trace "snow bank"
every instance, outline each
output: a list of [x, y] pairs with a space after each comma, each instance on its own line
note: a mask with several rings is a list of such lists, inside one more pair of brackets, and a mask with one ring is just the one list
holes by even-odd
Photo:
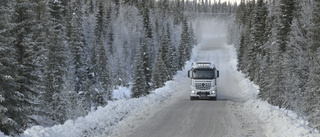
[[101, 107], [97, 109], [97, 111], [90, 113], [84, 117], [80, 117], [75, 120], [70, 120], [66, 121], [63, 125], [58, 125], [51, 127], [46, 128], [39, 126], [35, 126], [31, 128], [26, 130], [22, 136], [25, 137], [47, 137], [51, 136], [68, 137], [91, 136], [97, 136], [102, 134], [109, 135], [113, 131], [112, 127], [116, 125], [117, 123], [130, 115], [138, 113], [148, 108], [155, 106], [159, 104], [168, 98], [174, 91], [170, 90], [176, 85], [174, 81], [167, 82], [165, 87], [156, 90], [146, 97], [126, 99], [121, 99], [113, 102], [109, 102], [109, 104], [105, 107]]
[[113, 99], [116, 100], [122, 99], [126, 99], [130, 98], [131, 88], [132, 87], [127, 88], [129, 87], [118, 87], [118, 89], [114, 90], [113, 93]]
[[97, 111], [90, 113], [84, 117], [80, 117], [75, 120], [70, 120], [66, 121], [63, 125], [58, 125], [51, 127], [46, 128], [39, 126], [35, 126], [31, 128], [26, 130], [22, 136], [25, 137], [47, 137], [51, 136], [68, 137], [91, 136], [97, 136], [102, 134], [109, 135], [113, 131], [112, 127], [116, 125], [117, 123], [130, 115], [138, 113], [150, 107], [155, 106], [159, 104], [168, 98], [170, 94], [174, 92], [171, 87], [175, 86], [175, 81], [171, 81], [167, 82], [165, 87], [156, 90], [146, 97], [126, 99], [121, 99], [113, 102], [109, 102], [109, 104], [105, 107], [101, 107], [97, 109]]
[[298, 117], [296, 113], [292, 111], [281, 109], [279, 107], [273, 106], [264, 101], [258, 100], [248, 100], [245, 104], [245, 105], [244, 109], [248, 111], [253, 113], [255, 115], [263, 122], [262, 127], [265, 131], [265, 135], [269, 137], [277, 137], [280, 135], [284, 137], [297, 137], [295, 136], [304, 137], [320, 137], [320, 135], [318, 131], [312, 128], [308, 127], [308, 122], [300, 117]]

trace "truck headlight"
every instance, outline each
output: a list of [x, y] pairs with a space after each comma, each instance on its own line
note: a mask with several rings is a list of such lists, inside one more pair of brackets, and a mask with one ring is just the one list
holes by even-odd
[[214, 90], [210, 93], [215, 94], [215, 91]]
[[190, 92], [193, 94], [196, 92], [193, 90]]

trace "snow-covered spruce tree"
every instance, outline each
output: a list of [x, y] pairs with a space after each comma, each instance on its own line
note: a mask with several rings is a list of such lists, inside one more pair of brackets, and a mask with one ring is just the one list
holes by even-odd
[[150, 10], [148, 6], [149, 0], [142, 0], [142, 2], [143, 8], [141, 12], [142, 12], [143, 22], [143, 26], [148, 39], [153, 39], [153, 35], [152, 26], [150, 18]]
[[193, 27], [193, 25], [191, 21], [189, 27], [190, 25], [189, 29], [190, 27], [189, 32], [190, 36], [189, 34], [190, 44], [190, 45], [193, 49], [193, 45], [194, 47], [197, 43], [196, 37], [195, 34]]
[[170, 64], [169, 65], [170, 56], [168, 55], [169, 51], [169, 45], [168, 36], [165, 30], [165, 28], [162, 28], [162, 33], [160, 34], [162, 34], [160, 42], [160, 46], [159, 44], [158, 48], [161, 48], [161, 54], [159, 52], [160, 50], [158, 50], [158, 56], [160, 54], [160, 55], [164, 63], [164, 69], [161, 71], [164, 71], [160, 74], [162, 74], [163, 83], [164, 82], [168, 80], [170, 76], [169, 77], [170, 73], [168, 67]]
[[246, 47], [245, 44], [245, 36], [244, 32], [240, 32], [239, 49], [238, 47], [237, 54], [238, 62], [237, 67], [238, 71], [244, 70], [243, 69], [243, 67], [242, 63], [244, 62], [244, 58], [245, 54], [244, 54], [246, 49], [244, 48]]
[[266, 28], [266, 24], [267, 8], [264, 2], [264, 0], [258, 0], [255, 6], [254, 14], [253, 19], [253, 23], [251, 31], [251, 47], [249, 47], [250, 52], [249, 50], [250, 55], [249, 55], [251, 67], [249, 68], [250, 76], [253, 80], [256, 84], [260, 78], [260, 63], [262, 58], [262, 54], [264, 49], [264, 47], [263, 47], [266, 41], [267, 37], [265, 34]]
[[276, 35], [276, 41], [277, 39], [276, 45], [274, 54], [275, 58], [274, 62], [272, 65], [274, 66], [273, 71], [274, 69], [275, 76], [274, 74], [275, 79], [273, 82], [275, 88], [272, 89], [273, 95], [277, 95], [273, 98], [272, 104], [278, 106], [282, 107], [285, 102], [285, 86], [284, 88], [285, 73], [287, 73], [283, 70], [288, 67], [286, 63], [285, 65], [283, 61], [284, 60], [284, 56], [287, 50], [289, 38], [289, 34], [291, 30], [291, 26], [293, 18], [294, 12], [296, 9], [296, 1], [288, 0], [281, 0], [279, 9], [281, 14], [279, 16], [279, 24], [275, 27], [277, 27], [279, 31]]
[[[277, 8], [273, 15], [275, 19], [274, 19], [272, 23], [273, 23], [272, 35], [269, 39], [267, 43], [271, 43], [270, 44], [268, 48], [270, 54], [269, 61], [269, 66], [266, 66], [270, 69], [265, 71], [269, 73], [267, 77], [266, 84], [267, 84], [261, 92], [266, 92], [262, 94], [268, 95], [263, 99], [265, 99], [271, 104], [277, 106], [279, 106], [283, 104], [284, 92], [281, 83], [283, 79], [282, 75], [280, 74], [284, 73], [283, 70], [283, 64], [282, 66], [283, 60], [282, 62], [284, 51], [280, 51], [281, 43], [279, 38], [280, 32], [280, 26], [282, 26], [281, 21], [281, 17], [283, 13], [282, 13], [280, 7], [275, 7]], [[280, 3], [279, 1], [276, 5], [277, 5], [281, 4]]]
[[319, 86], [320, 80], [320, 69], [319, 71], [320, 65], [320, 54], [319, 56], [320, 48], [320, 38], [319, 40], [320, 34], [320, 2], [319, 0], [315, 0], [313, 6], [314, 4], [314, 8], [312, 16], [312, 25], [311, 34], [310, 34], [312, 42], [309, 50], [310, 62], [309, 64], [310, 68], [309, 78], [306, 91], [307, 91], [306, 108], [307, 106], [306, 113], [307, 115], [312, 127], [314, 127], [320, 129], [320, 101], [319, 103], [320, 97], [320, 84]]
[[[242, 70], [243, 58], [244, 60], [245, 42], [244, 44], [245, 35], [242, 30], [243, 30], [243, 25], [245, 25], [246, 21], [245, 6], [246, 8], [245, 1], [243, 0], [241, 0], [241, 2], [238, 7], [236, 13], [235, 21], [237, 26], [240, 31], [239, 32], [239, 43], [237, 51], [238, 64], [237, 65], [238, 70]], [[212, 11], [216, 12], [216, 8]]]
[[55, 1], [51, 0], [53, 1], [49, 1], [48, 5], [50, 9], [50, 13], [51, 17], [50, 20], [52, 24], [50, 32], [48, 36], [49, 43], [47, 45], [47, 49], [48, 51], [47, 56], [46, 65], [44, 69], [44, 74], [45, 90], [41, 95], [43, 112], [42, 113], [46, 114], [46, 118], [44, 118], [47, 123], [44, 124], [49, 125], [53, 125], [58, 123], [62, 123], [66, 120], [65, 115], [65, 110], [63, 104], [61, 104], [63, 99], [62, 93], [64, 88], [65, 81], [64, 80], [66, 73], [67, 49], [65, 43], [65, 36], [64, 17], [62, 16], [62, 12], [65, 8], [61, 5], [61, 1]]
[[288, 35], [291, 30], [290, 26], [293, 19], [293, 15], [295, 10], [296, 10], [296, 1], [294, 0], [280, 0], [280, 10], [282, 14], [282, 15], [280, 19], [280, 24], [278, 30], [279, 28], [279, 34], [277, 35], [279, 40], [280, 48], [279, 48], [281, 52], [285, 52], [287, 46], [288, 38], [289, 35]]
[[72, 55], [72, 62], [73, 76], [75, 89], [74, 89], [77, 93], [82, 92], [86, 91], [85, 86], [84, 88], [84, 83], [86, 80], [86, 73], [87, 67], [85, 50], [86, 44], [84, 41], [84, 37], [82, 33], [82, 19], [83, 15], [82, 10], [82, 2], [78, 0], [74, 2], [73, 2], [68, 11], [67, 15], [70, 16], [70, 26], [68, 26], [70, 31], [68, 37], [68, 43], [70, 51]]
[[[98, 94], [100, 91], [100, 89], [98, 79], [98, 56], [99, 58], [98, 53], [99, 49], [98, 48], [101, 43], [101, 39], [104, 35], [105, 27], [105, 19], [104, 3], [101, 1], [97, 1], [97, 11], [95, 17], [96, 21], [95, 22], [94, 35], [92, 44], [90, 48], [90, 64], [88, 70], [89, 70], [88, 75], [89, 82], [88, 80], [89, 87], [88, 88], [91, 98], [91, 106], [96, 109], [99, 105], [98, 100]], [[99, 90], [98, 88], [99, 86]]]
[[34, 85], [36, 85], [40, 79], [35, 72], [38, 66], [35, 62], [37, 51], [35, 51], [36, 44], [33, 39], [36, 23], [36, 19], [35, 14], [32, 10], [36, 5], [36, 4], [27, 0], [17, 0], [15, 3], [13, 8], [14, 12], [12, 19], [14, 26], [10, 34], [14, 37], [13, 45], [16, 53], [12, 54], [17, 60], [17, 64], [13, 64], [17, 67], [16, 72], [15, 83], [19, 87], [11, 92], [16, 92], [15, 101], [12, 102], [15, 108], [9, 109], [10, 117], [20, 126], [15, 129], [19, 129], [19, 130], [27, 128], [28, 124], [33, 122], [33, 119], [29, 116], [34, 113], [34, 105], [35, 107], [34, 98], [38, 92]]
[[188, 25], [187, 20], [184, 20], [183, 23], [183, 30], [182, 30], [180, 43], [178, 47], [178, 70], [182, 70], [187, 60], [189, 60], [191, 56], [192, 45], [191, 47], [190, 42], [189, 29]]
[[100, 39], [100, 43], [101, 42], [98, 46], [99, 51], [98, 54], [97, 70], [98, 86], [100, 87], [96, 94], [97, 94], [96, 99], [98, 106], [103, 106], [107, 105], [107, 100], [112, 100], [112, 83], [110, 75], [110, 70], [109, 59], [106, 52], [105, 43], [103, 39], [104, 35], [102, 35]]
[[167, 65], [169, 65], [168, 62], [169, 59], [167, 54], [168, 52], [168, 41], [166, 33], [164, 27], [162, 30], [162, 35], [161, 39], [160, 44], [158, 47], [158, 51], [157, 60], [156, 59], [155, 65], [153, 71], [152, 78], [153, 82], [153, 89], [159, 88], [164, 86], [164, 84], [168, 79], [168, 70]]
[[94, 38], [93, 44], [91, 48], [91, 55], [90, 59], [91, 59], [90, 73], [92, 81], [92, 84], [94, 84], [97, 82], [96, 78], [97, 74], [96, 75], [97, 71], [97, 52], [98, 52], [97, 45], [101, 44], [101, 42], [100, 38], [104, 35], [105, 27], [106, 21], [105, 23], [105, 18], [104, 5], [102, 1], [98, 1], [98, 10], [96, 14], [96, 24], [94, 30], [95, 37]]
[[152, 26], [150, 18], [150, 13], [148, 5], [148, 0], [142, 0], [143, 9], [141, 10], [144, 10], [139, 12], [142, 12], [143, 23], [144, 35], [146, 35], [147, 39], [146, 40], [146, 52], [144, 53], [148, 53], [143, 57], [144, 62], [145, 60], [144, 67], [145, 73], [148, 86], [147, 87], [147, 92], [149, 92], [151, 88], [152, 78], [152, 69], [153, 65], [150, 63], [153, 61], [151, 60], [156, 58], [156, 55], [153, 54], [156, 53], [156, 52], [154, 44], [154, 40]]
[[107, 38], [108, 51], [111, 55], [113, 57], [115, 51], [114, 42], [114, 37], [113, 26], [112, 11], [112, 3], [109, 2], [106, 8], [107, 8], [106, 15], [106, 37], [107, 35], [106, 40]]
[[269, 75], [271, 74], [270, 73], [275, 70], [271, 70], [271, 65], [273, 61], [272, 58], [274, 54], [272, 52], [271, 54], [273, 48], [276, 41], [276, 37], [275, 37], [278, 32], [278, 30], [276, 26], [279, 19], [279, 9], [277, 5], [279, 4], [279, 1], [272, 1], [272, 3], [268, 3], [268, 12], [266, 28], [266, 35], [268, 39], [267, 40], [265, 45], [264, 46], [264, 51], [261, 62], [261, 74], [258, 83], [260, 87], [259, 97], [265, 100], [269, 100], [270, 102], [271, 89], [273, 85], [269, 83], [274, 81], [274, 77]]
[[141, 12], [142, 12], [143, 23], [144, 35], [146, 35], [147, 39], [146, 41], [147, 43], [147, 53], [143, 60], [147, 61], [144, 64], [144, 68], [147, 81], [148, 86], [147, 87], [148, 93], [150, 89], [152, 81], [152, 68], [153, 66], [151, 62], [153, 61], [151, 60], [156, 58], [156, 46], [154, 46], [154, 38], [153, 34], [152, 25], [150, 17], [150, 11], [148, 5], [149, 5], [149, 1], [147, 0], [142, 0], [142, 3], [143, 7]]
[[181, 24], [183, 21], [184, 4], [184, 0], [183, 2], [180, 0], [174, 1], [174, 5], [173, 3], [174, 9], [173, 7], [174, 11], [173, 13], [174, 19], [174, 24], [177, 25]]
[[14, 90], [19, 88], [16, 83], [14, 79], [16, 78], [16, 67], [17, 61], [15, 57], [13, 56], [16, 52], [12, 45], [14, 39], [10, 33], [11, 29], [12, 29], [13, 25], [10, 19], [12, 15], [12, 10], [10, 10], [12, 7], [12, 2], [4, 2], [0, 7], [0, 84], [0, 123], [0, 131], [7, 135], [21, 133], [22, 131], [21, 126], [17, 125], [19, 124], [13, 120], [12, 117], [16, 111], [19, 107], [15, 103], [19, 94]]
[[244, 26], [244, 36], [245, 34], [244, 45], [246, 50], [244, 50], [244, 56], [242, 67], [243, 67], [242, 71], [248, 76], [250, 80], [253, 80], [253, 78], [251, 74], [254, 73], [250, 70], [253, 69], [253, 62], [256, 55], [253, 50], [254, 48], [254, 46], [252, 40], [252, 31], [254, 31], [250, 28], [253, 28], [254, 22], [253, 24], [255, 9], [255, 4], [256, 6], [255, 0], [248, 2], [246, 10], [246, 23]]
[[238, 50], [238, 56], [239, 62], [238, 66], [239, 70], [243, 71], [243, 72], [248, 75], [250, 67], [251, 69], [251, 64], [252, 58], [249, 57], [251, 51], [252, 56], [254, 56], [250, 49], [252, 48], [252, 44], [250, 43], [252, 39], [250, 38], [251, 34], [251, 30], [253, 23], [252, 23], [254, 12], [253, 13], [255, 2], [256, 1], [251, 1], [246, 4], [245, 3], [241, 3], [239, 10], [237, 12], [237, 19], [238, 23], [240, 20], [239, 27], [241, 27], [242, 32], [240, 38], [240, 46]]
[[178, 69], [177, 68], [177, 53], [176, 46], [172, 44], [171, 38], [170, 35], [171, 37], [171, 32], [170, 27], [168, 22], [167, 27], [167, 34], [166, 34], [168, 38], [168, 54], [167, 52], [168, 60], [168, 64], [167, 69], [168, 67], [168, 73], [169, 77], [168, 80], [171, 80], [176, 73]]
[[82, 113], [75, 116], [77, 116], [84, 115], [90, 111], [90, 104], [87, 102], [90, 102], [90, 93], [88, 89], [88, 76], [87, 78], [88, 70], [88, 66], [87, 57], [85, 49], [86, 49], [87, 45], [84, 40], [84, 37], [82, 27], [83, 20], [82, 19], [84, 15], [82, 12], [82, 5], [83, 5], [81, 1], [77, 0], [70, 4], [67, 13], [67, 26], [68, 46], [71, 53], [70, 64], [70, 69], [72, 73], [71, 77], [73, 81], [72, 82], [72, 83], [74, 87], [75, 88], [70, 91], [74, 91], [77, 93], [75, 98], [80, 98], [78, 99], [82, 101], [80, 102], [79, 100], [78, 104], [82, 105], [84, 109], [87, 112], [80, 112]]
[[149, 94], [150, 86], [148, 82], [147, 83], [146, 72], [145, 70], [149, 68], [145, 68], [146, 64], [148, 60], [144, 60], [149, 58], [146, 56], [148, 56], [147, 52], [148, 52], [146, 39], [148, 38], [144, 37], [141, 41], [140, 48], [139, 47], [135, 58], [136, 65], [135, 68], [135, 74], [133, 79], [134, 81], [131, 93], [131, 97], [136, 98]]
[[307, 50], [309, 46], [307, 45], [311, 45], [308, 35], [308, 31], [306, 31], [310, 29], [310, 21], [311, 13], [306, 13], [304, 6], [304, 2], [297, 1], [297, 9], [295, 12], [293, 20], [291, 26], [291, 30], [289, 34], [289, 41], [287, 45], [287, 49], [284, 56], [283, 64], [288, 67], [284, 67], [285, 76], [284, 77], [284, 102], [283, 107], [289, 109], [294, 110], [299, 113], [302, 113], [304, 108], [303, 99], [306, 88], [306, 83], [308, 80], [309, 69], [308, 58], [308, 54]]

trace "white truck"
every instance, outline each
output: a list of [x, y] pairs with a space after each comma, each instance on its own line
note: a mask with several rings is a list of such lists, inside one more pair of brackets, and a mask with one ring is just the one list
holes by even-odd
[[205, 99], [216, 100], [217, 98], [217, 79], [219, 76], [219, 72], [216, 68], [214, 63], [212, 62], [204, 61], [200, 61], [198, 62], [192, 63], [192, 69], [188, 71], [188, 77], [191, 78], [190, 98], [190, 100], [199, 99]]

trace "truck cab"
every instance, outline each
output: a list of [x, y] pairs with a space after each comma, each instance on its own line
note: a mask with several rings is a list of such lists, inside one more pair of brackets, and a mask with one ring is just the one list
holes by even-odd
[[219, 76], [219, 72], [216, 68], [213, 62], [203, 61], [199, 62], [192, 63], [192, 69], [188, 71], [188, 76], [191, 80], [190, 93], [190, 100], [199, 99], [205, 99], [216, 100], [217, 98], [217, 79]]

